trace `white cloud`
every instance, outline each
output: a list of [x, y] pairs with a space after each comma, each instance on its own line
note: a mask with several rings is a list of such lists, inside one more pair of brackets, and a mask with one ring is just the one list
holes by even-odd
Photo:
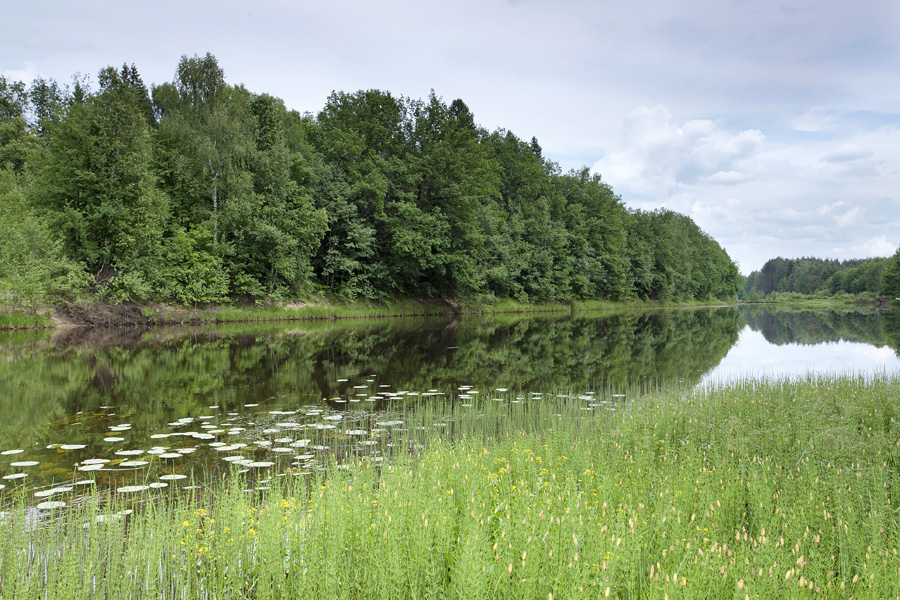
[[674, 122], [670, 112], [663, 104], [651, 108], [638, 106], [623, 122], [618, 148], [593, 165], [594, 170], [601, 173], [618, 191], [634, 193], [638, 196], [653, 196], [661, 203], [670, 198], [681, 188], [707, 184], [734, 184], [752, 180], [747, 168], [752, 168], [751, 160], [763, 144], [765, 137], [760, 130], [751, 129], [735, 132], [726, 130], [710, 119], [687, 120], [682, 123]]
[[36, 65], [30, 61], [26, 61], [23, 68], [19, 69], [4, 69], [1, 74], [9, 80], [14, 81], [21, 81], [28, 85], [35, 79], [41, 75], [41, 74]]
[[864, 212], [861, 207], [857, 206], [841, 214], [834, 217], [836, 225], [843, 228], [849, 227], [857, 223], [862, 216]]
[[863, 148], [852, 142], [846, 142], [836, 149], [823, 157], [822, 161], [829, 163], [847, 163], [871, 157], [873, 153], [872, 149], [868, 148]]
[[750, 178], [747, 174], [737, 171], [718, 171], [712, 175], [701, 178], [701, 182], [704, 183], [726, 185], [733, 185], [746, 182], [750, 180]]
[[889, 241], [886, 235], [878, 235], [880, 236], [865, 240], [861, 243], [853, 246], [849, 249], [851, 255], [866, 257], [891, 256], [897, 249], [897, 245], [899, 240], [895, 237], [894, 241]]
[[829, 215], [836, 209], [846, 204], [842, 201], [838, 201], [833, 203], [819, 206], [816, 210], [817, 215], [825, 216]]
[[829, 129], [835, 125], [835, 116], [834, 111], [821, 107], [813, 107], [791, 121], [791, 126], [798, 131], [809, 132], [819, 132]]

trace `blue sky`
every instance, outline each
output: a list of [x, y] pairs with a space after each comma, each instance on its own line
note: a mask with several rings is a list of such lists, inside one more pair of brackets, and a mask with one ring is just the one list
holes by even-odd
[[507, 128], [523, 139], [538, 138], [546, 155], [565, 169], [587, 166], [600, 173], [631, 209], [668, 208], [689, 215], [725, 248], [747, 274], [772, 257], [816, 256], [839, 259], [891, 255], [900, 243], [900, 4], [894, 0], [738, 0], [635, 0], [625, 3], [572, 0], [350, 1], [178, 2], [159, 0], [151, 5], [110, 1], [19, 3], [5, 8], [0, 30], [0, 74], [27, 82], [39, 75], [67, 82], [76, 71], [93, 76], [104, 66], [134, 63], [148, 85], [171, 80], [180, 56], [213, 52], [230, 82], [282, 98], [289, 108], [317, 113], [331, 91], [375, 88], [422, 99], [432, 89], [447, 101], [462, 97], [484, 128]]

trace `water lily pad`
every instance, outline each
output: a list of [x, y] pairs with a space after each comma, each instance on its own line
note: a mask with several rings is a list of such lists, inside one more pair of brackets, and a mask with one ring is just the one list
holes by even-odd
[[123, 467], [139, 467], [148, 465], [149, 463], [148, 461], [136, 460], [130, 461], [124, 461], [118, 464], [118, 466]]
[[166, 452], [158, 455], [159, 459], [173, 459], [180, 458], [184, 455], [178, 452]]
[[169, 484], [164, 482], [156, 482], [148, 484], [148, 487], [155, 489], [159, 489], [163, 488], [168, 487]]
[[116, 493], [134, 493], [144, 491], [150, 488], [148, 485], [134, 485], [130, 486], [124, 486], [116, 489]]
[[109, 459], [99, 458], [91, 458], [93, 459], [88, 459], [81, 461], [81, 464], [86, 465], [94, 465], [98, 464], [102, 465], [111, 461]]
[[37, 504], [36, 508], [40, 510], [50, 510], [60, 508], [67, 506], [66, 502], [58, 501], [48, 501]]
[[119, 437], [109, 436], [111, 437], [106, 437], [102, 439], [102, 441], [107, 442], [121, 442], [125, 441], [125, 438]]
[[293, 453], [294, 451], [293, 449], [285, 447], [274, 447], [276, 448], [271, 448], [271, 451], [277, 453]]
[[188, 475], [180, 474], [166, 474], [168, 475], [163, 475], [158, 478], [161, 480], [168, 481], [186, 479]]
[[39, 461], [18, 461], [10, 463], [10, 466], [15, 467], [27, 467], [39, 465]]
[[26, 473], [17, 473], [8, 475], [2, 477], [2, 479], [7, 480], [11, 480], [20, 479], [26, 477]]
[[68, 492], [74, 489], [72, 486], [62, 486], [44, 490], [33, 493], [36, 498], [42, 498], [51, 496], [55, 494]]
[[253, 468], [265, 468], [273, 466], [276, 463], [268, 461], [252, 461], [245, 464], [245, 466]]
[[90, 464], [80, 465], [76, 467], [78, 471], [86, 472], [91, 471], [97, 471], [103, 469], [104, 464]]
[[11, 449], [13, 450], [8, 450], [0, 452], [0, 455], [10, 455], [22, 453], [25, 451], [22, 449]]
[[238, 462], [242, 461], [247, 460], [246, 457], [239, 455], [235, 455], [231, 456], [227, 456], [222, 459], [229, 462]]
[[136, 449], [132, 449], [128, 450], [120, 450], [115, 452], [116, 455], [123, 456], [136, 456], [144, 454], [145, 452], [144, 450]]
[[65, 450], [74, 450], [83, 449], [87, 447], [87, 445], [85, 444], [64, 444], [59, 446], [60, 449]]

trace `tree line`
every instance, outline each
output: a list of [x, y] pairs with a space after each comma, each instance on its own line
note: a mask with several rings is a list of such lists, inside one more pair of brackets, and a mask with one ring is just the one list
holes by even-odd
[[896, 296], [900, 295], [900, 249], [893, 257], [844, 260], [824, 259], [809, 257], [794, 259], [774, 258], [767, 261], [759, 271], [752, 272], [747, 278], [740, 292], [740, 297], [745, 300], [755, 300], [762, 299], [774, 293], [794, 293], [806, 295], [832, 296], [842, 294], [870, 294]]
[[458, 98], [448, 104], [433, 93], [426, 99], [412, 99], [377, 90], [332, 93], [318, 115], [288, 110], [281, 99], [228, 84], [215, 56], [182, 56], [172, 81], [147, 88], [134, 65], [101, 70], [95, 90], [87, 78], [76, 76], [70, 86], [39, 78], [29, 85], [0, 77], [0, 293], [5, 304], [18, 306], [70, 299], [85, 293], [109, 302], [157, 300], [185, 304], [296, 298], [320, 292], [347, 299], [507, 297], [530, 302], [569, 299], [703, 299], [735, 297], [739, 271], [725, 251], [687, 216], [668, 211], [629, 211], [607, 183], [586, 168], [565, 172], [545, 156], [536, 138], [526, 141], [503, 128], [490, 132], [478, 125], [466, 104]]

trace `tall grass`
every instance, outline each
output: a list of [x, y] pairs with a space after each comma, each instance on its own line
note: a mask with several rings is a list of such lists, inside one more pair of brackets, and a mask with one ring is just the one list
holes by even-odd
[[6, 310], [0, 309], [0, 330], [9, 329], [38, 328], [49, 327], [53, 326], [53, 322], [51, 318], [43, 314], [29, 312], [21, 310]]
[[0, 596], [12, 598], [604, 598], [895, 598], [900, 592], [898, 465], [900, 454], [897, 376], [865, 380], [847, 376], [799, 381], [743, 381], [719, 390], [662, 392], [615, 403], [609, 398], [569, 395], [510, 403], [511, 395], [482, 393], [469, 407], [462, 403], [424, 404], [395, 415], [403, 423], [382, 436], [382, 460], [353, 458], [309, 477], [291, 476], [265, 481], [234, 477], [211, 494], [174, 493], [142, 502], [129, 517], [97, 519], [126, 509], [121, 493], [108, 502], [95, 493], [36, 527], [24, 503], [9, 510], [0, 543]]

